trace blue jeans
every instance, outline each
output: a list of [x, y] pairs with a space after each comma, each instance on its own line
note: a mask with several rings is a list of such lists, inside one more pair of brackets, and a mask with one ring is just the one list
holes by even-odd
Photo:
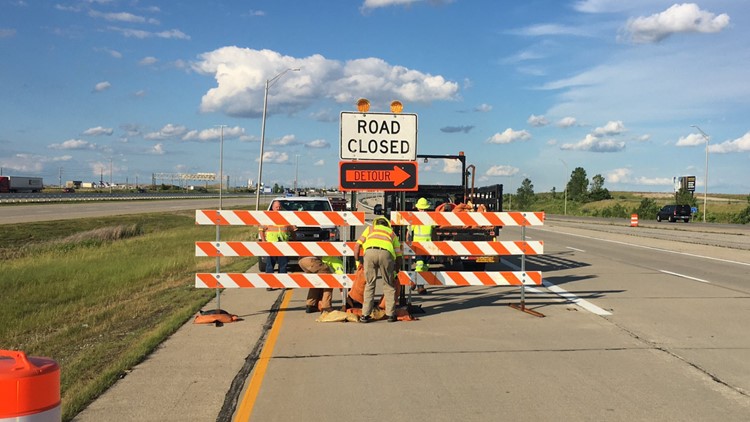
[[287, 273], [288, 257], [266, 257], [266, 264], [265, 273], [274, 273], [274, 267], [278, 262], [278, 273], [283, 274]]

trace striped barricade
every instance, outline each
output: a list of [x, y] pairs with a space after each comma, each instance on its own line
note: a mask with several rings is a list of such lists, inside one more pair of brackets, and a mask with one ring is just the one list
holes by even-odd
[[545, 216], [544, 212], [456, 212], [394, 211], [391, 214], [391, 222], [395, 225], [420, 225], [443, 226], [466, 226], [470, 227], [489, 226], [538, 226], [543, 225]]
[[196, 225], [283, 225], [306, 226], [352, 226], [365, 225], [365, 212], [341, 211], [254, 211], [232, 210], [196, 210]]
[[[366, 225], [365, 212], [347, 211], [258, 211], [236, 210], [196, 210], [195, 222], [197, 225], [236, 226], [287, 225], [302, 226], [357, 226]], [[195, 254], [199, 257], [240, 257], [265, 256], [353, 256], [354, 242], [245, 242], [197, 241], [195, 245]], [[256, 288], [260, 287], [283, 288], [350, 288], [353, 282], [353, 274], [336, 275], [332, 274], [312, 274], [304, 273], [282, 274], [222, 273], [196, 273], [195, 278], [195, 288]]]
[[[429, 272], [401, 271], [397, 274], [400, 285], [467, 286], [522, 286], [542, 284], [542, 274], [538, 271], [526, 271], [523, 262], [525, 255], [543, 254], [543, 241], [525, 241], [525, 234], [522, 241], [458, 241], [402, 242], [404, 256], [446, 255], [451, 256], [481, 256], [522, 255], [522, 270], [518, 271], [467, 272], [459, 271], [442, 271]], [[299, 226], [322, 225], [351, 226], [366, 225], [365, 212], [303, 211], [248, 211], [226, 210], [196, 210], [196, 225], [294, 225]], [[301, 256], [353, 256], [355, 242], [291, 242], [199, 241], [194, 244], [197, 257]], [[300, 273], [280, 274], [228, 273], [197, 273], [195, 277], [195, 287], [203, 288], [352, 288], [355, 274], [314, 274]], [[391, 225], [490, 226], [538, 226], [544, 223], [544, 212], [415, 212], [393, 211], [391, 215]]]
[[434, 272], [426, 271], [422, 272], [408, 271], [403, 271], [399, 273], [399, 283], [405, 285], [410, 284], [413, 278], [418, 285], [449, 286], [484, 286], [503, 285], [507, 286], [542, 285], [542, 275], [540, 271], [507, 271], [485, 272], [464, 272], [454, 271]]
[[[209, 257], [292, 256], [353, 256], [354, 242], [300, 242], [296, 241], [282, 242], [266, 242], [232, 241], [226, 242], [196, 241], [195, 246], [195, 252], [197, 257]], [[537, 241], [433, 241], [429, 242], [407, 242], [403, 244], [403, 256], [415, 256], [430, 255], [434, 256], [479, 255], [493, 256], [512, 255], [535, 255], [543, 253], [543, 242]]]

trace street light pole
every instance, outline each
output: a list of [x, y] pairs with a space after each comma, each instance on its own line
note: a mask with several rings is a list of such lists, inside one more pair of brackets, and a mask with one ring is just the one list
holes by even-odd
[[290, 71], [299, 71], [301, 68], [288, 68], [265, 82], [264, 99], [262, 118], [260, 151], [259, 158], [258, 177], [256, 189], [256, 196], [255, 207], [256, 211], [259, 210], [260, 192], [261, 181], [264, 150], [265, 134], [265, 128], [267, 112], [267, 103], [269, 87], [285, 74]]
[[296, 154], [295, 157], [296, 162], [295, 163], [295, 172], [294, 187], [294, 191], [295, 195], [297, 194], [298, 182], [298, 164], [299, 154]]
[[223, 174], [223, 150], [224, 136], [223, 134], [225, 125], [218, 125], [220, 128], [220, 162], [219, 175], [220, 179], [219, 194], [219, 210], [222, 210], [223, 200], [222, 202], [223, 182], [224, 179]]
[[703, 222], [706, 223], [707, 199], [708, 173], [708, 149], [710, 138], [701, 128], [696, 125], [690, 125], [697, 129], [701, 133], [704, 138], [706, 142], [705, 149], [705, 165], [704, 188], [704, 193], [703, 216]]
[[[567, 215], [567, 184], [566, 182], [564, 189], [564, 215]], [[564, 164], [566, 171], [566, 175], [568, 172], [568, 166], [566, 162], [560, 158], [560, 161]]]

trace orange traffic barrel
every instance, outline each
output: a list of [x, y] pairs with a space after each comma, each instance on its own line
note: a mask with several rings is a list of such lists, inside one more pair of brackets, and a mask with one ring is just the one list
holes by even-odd
[[61, 421], [60, 372], [58, 364], [53, 360], [43, 357], [29, 357], [21, 351], [0, 350], [0, 415], [0, 422], [13, 421], [36, 422]]
[[638, 214], [631, 214], [631, 222], [630, 226], [633, 227], [638, 227]]

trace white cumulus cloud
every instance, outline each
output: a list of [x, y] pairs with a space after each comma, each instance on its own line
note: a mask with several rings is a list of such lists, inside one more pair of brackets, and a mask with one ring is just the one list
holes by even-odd
[[83, 132], [83, 135], [92, 136], [99, 136], [103, 135], [110, 136], [114, 133], [112, 128], [106, 128], [99, 126], [97, 127], [89, 128]]
[[306, 149], [307, 148], [311, 148], [316, 149], [329, 148], [331, 144], [327, 141], [323, 139], [316, 139], [305, 144]]
[[560, 146], [560, 150], [574, 150], [596, 152], [618, 152], [625, 149], [625, 141], [617, 141], [609, 138], [605, 139], [588, 133], [584, 139], [576, 143], [567, 143]]
[[500, 165], [496, 166], [493, 166], [486, 171], [485, 174], [487, 176], [511, 176], [517, 174], [520, 170], [517, 168], [507, 165]]
[[[301, 58], [286, 56], [271, 50], [258, 50], [229, 46], [201, 54], [197, 62], [192, 63], [192, 69], [200, 74], [213, 77], [217, 84], [202, 97], [200, 109], [204, 112], [223, 112], [231, 116], [244, 117], [256, 117], [262, 115], [266, 80], [273, 81], [272, 96], [267, 109], [268, 113], [291, 112], [302, 109], [321, 98], [328, 98], [340, 103], [353, 103], [360, 97], [368, 98], [372, 103], [385, 105], [395, 98], [403, 101], [419, 103], [458, 99], [458, 84], [447, 80], [441, 76], [389, 64], [382, 59], [374, 58], [357, 59], [344, 62], [328, 59], [318, 54]], [[300, 69], [283, 73], [285, 69]]]
[[528, 131], [524, 130], [519, 131], [515, 131], [511, 128], [507, 128], [506, 130], [501, 133], [496, 133], [486, 141], [487, 143], [500, 144], [506, 144], [511, 143], [517, 141], [525, 141], [531, 139], [531, 135]]
[[739, 138], [731, 141], [727, 141], [717, 144], [713, 145], [709, 145], [709, 152], [716, 153], [723, 153], [746, 152], [750, 152], [750, 132], [748, 132]]
[[545, 126], [549, 124], [549, 121], [543, 115], [539, 116], [533, 114], [527, 119], [527, 123], [534, 127], [540, 127]]
[[153, 132], [144, 135], [144, 139], [151, 140], [162, 140], [172, 138], [179, 137], [183, 135], [187, 132], [187, 127], [180, 125], [174, 125], [170, 123], [161, 128], [160, 130]]
[[111, 86], [110, 82], [106, 81], [104, 81], [96, 84], [94, 88], [94, 92], [102, 92], [110, 88]]
[[631, 19], [624, 28], [634, 43], [657, 43], [676, 33], [696, 32], [701, 33], [713, 33], [721, 31], [729, 25], [730, 17], [726, 14], [716, 15], [710, 12], [702, 10], [694, 3], [673, 4], [665, 11], [650, 16]]
[[95, 149], [96, 145], [84, 140], [76, 139], [70, 139], [58, 144], [52, 144], [48, 146], [48, 148], [58, 150], [78, 150]]
[[706, 140], [701, 134], [692, 133], [684, 137], [680, 137], [675, 145], [679, 147], [692, 146], [696, 146], [705, 144]]

